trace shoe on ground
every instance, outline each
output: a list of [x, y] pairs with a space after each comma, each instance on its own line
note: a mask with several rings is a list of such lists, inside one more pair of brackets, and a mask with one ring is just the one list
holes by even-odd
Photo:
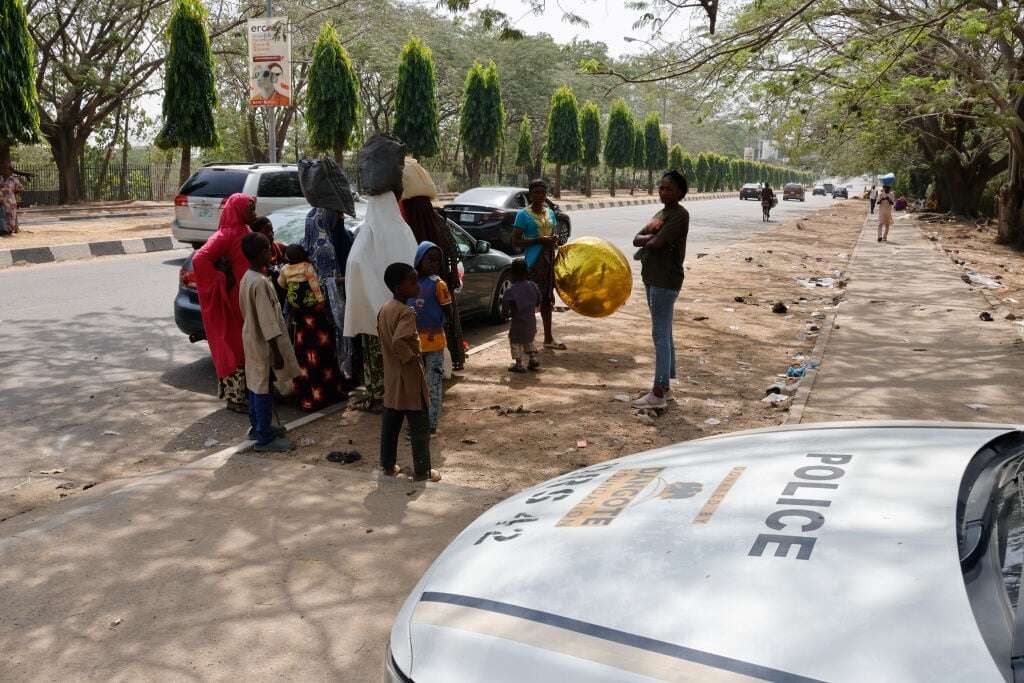
[[424, 476], [417, 475], [413, 477], [413, 481], [424, 481], [437, 482], [441, 481], [441, 475], [438, 471], [434, 469], [430, 469], [428, 474]]
[[665, 408], [667, 405], [666, 397], [658, 397], [652, 392], [648, 392], [647, 394], [633, 402], [632, 404], [634, 408], [647, 408], [652, 409]]
[[290, 440], [282, 437], [278, 437], [268, 443], [261, 446], [258, 444], [253, 448], [257, 452], [289, 452], [295, 449], [295, 444]]
[[[283, 437], [287, 431], [285, 427], [277, 425], [272, 425], [271, 430], [275, 438]], [[251, 426], [247, 432], [247, 440], [255, 440], [255, 435], [254, 431]]]

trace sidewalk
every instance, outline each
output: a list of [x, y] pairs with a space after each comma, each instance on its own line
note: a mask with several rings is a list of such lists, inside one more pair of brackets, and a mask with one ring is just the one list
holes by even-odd
[[985, 323], [978, 316], [991, 308], [988, 301], [961, 280], [961, 272], [923, 236], [917, 223], [910, 217], [897, 220], [888, 243], [877, 243], [877, 223], [868, 217], [853, 256], [845, 301], [841, 304], [824, 355], [824, 359], [803, 412], [801, 422], [867, 419], [898, 419], [1024, 423], [1024, 406], [1020, 401], [1024, 378], [1024, 344], [1011, 323], [998, 319]]

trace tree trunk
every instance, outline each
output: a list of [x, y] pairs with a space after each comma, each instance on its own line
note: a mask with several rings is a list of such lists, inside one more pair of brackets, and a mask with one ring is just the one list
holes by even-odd
[[82, 198], [81, 167], [79, 162], [85, 142], [77, 141], [73, 128], [66, 127], [52, 129], [48, 131], [47, 140], [50, 145], [52, 155], [58, 170], [58, 201], [62, 204], [71, 204], [80, 202]]
[[609, 188], [610, 196], [615, 197], [616, 186], [615, 182], [616, 178], [616, 169], [613, 165], [610, 168], [610, 179]]
[[338, 165], [340, 169], [344, 169], [344, 149], [342, 145], [335, 145], [333, 153], [334, 155], [334, 159]]
[[592, 171], [591, 167], [587, 166], [585, 172], [585, 194], [589, 199], [592, 195]]
[[182, 187], [191, 175], [191, 146], [187, 145], [183, 145], [181, 151], [179, 177], [179, 188]]
[[653, 196], [653, 191], [654, 187], [653, 182], [653, 170], [648, 168], [648, 194]]
[[10, 152], [11, 148], [10, 144], [5, 141], [0, 140], [0, 167], [7, 163], [11, 161], [11, 154]]
[[471, 187], [479, 187], [480, 183], [481, 167], [481, 159], [475, 155], [470, 155], [466, 161], [467, 169]]
[[1000, 189], [999, 196], [997, 241], [1024, 250], [1024, 152], [1024, 136], [1018, 131], [1013, 131], [1010, 136], [1011, 140], [1007, 181]]
[[129, 149], [128, 130], [130, 105], [129, 101], [129, 110], [125, 112], [123, 120], [122, 131], [123, 135], [122, 139], [121, 172], [118, 197], [123, 201], [128, 199], [128, 190], [127, 186], [128, 178], [128, 153]]
[[557, 200], [561, 198], [561, 179], [562, 165], [556, 162], [555, 167], [554, 196]]

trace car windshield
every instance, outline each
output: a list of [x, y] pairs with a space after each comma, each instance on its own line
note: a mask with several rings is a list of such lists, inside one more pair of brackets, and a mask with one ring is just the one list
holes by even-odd
[[180, 193], [187, 196], [225, 198], [235, 193], [242, 192], [248, 173], [241, 171], [209, 168], [198, 170], [182, 187]]
[[459, 195], [453, 202], [455, 204], [472, 204], [493, 207], [500, 207], [504, 206], [511, 193], [508, 189], [500, 188], [474, 188]]
[[755, 189], [759, 188], [759, 184], [753, 183], [748, 183], [743, 186], [744, 189]]
[[467, 235], [460, 229], [453, 227], [449, 224], [451, 228], [451, 232], [454, 239], [460, 252], [464, 257], [468, 255], [472, 252], [472, 245]]
[[[305, 223], [310, 207], [303, 206], [272, 213], [269, 217], [273, 224], [276, 240], [286, 244], [301, 243], [305, 233]], [[360, 223], [365, 215], [367, 206], [366, 201], [355, 201], [355, 208], [356, 218], [345, 215], [345, 225], [350, 230]]]

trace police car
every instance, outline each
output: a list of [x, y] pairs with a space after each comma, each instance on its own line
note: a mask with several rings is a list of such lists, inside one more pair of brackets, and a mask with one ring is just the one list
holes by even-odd
[[386, 653], [388, 681], [498, 683], [680, 681], [1011, 681], [1024, 658], [1024, 616], [1016, 609], [1021, 568], [1024, 488], [1024, 432], [1013, 426], [968, 424], [849, 423], [743, 432], [680, 444], [581, 469], [536, 486], [490, 509], [460, 534], [426, 572], [398, 614]]

